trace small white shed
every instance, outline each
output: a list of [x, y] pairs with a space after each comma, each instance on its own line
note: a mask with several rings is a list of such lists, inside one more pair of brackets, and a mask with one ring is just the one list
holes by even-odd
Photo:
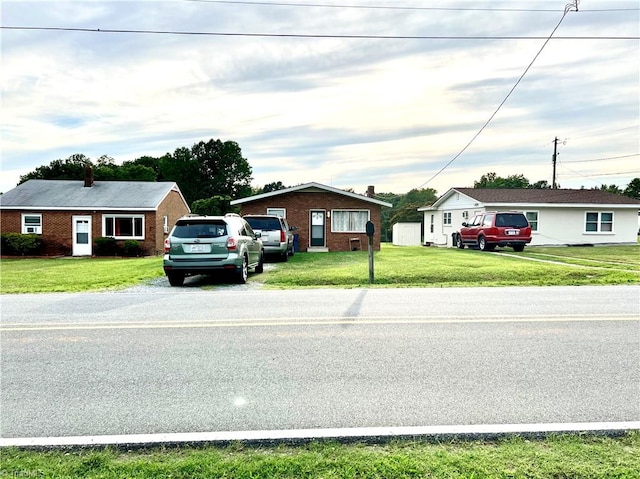
[[392, 226], [392, 244], [398, 246], [417, 246], [421, 245], [421, 223], [411, 223], [406, 222], [402, 223], [397, 223]]

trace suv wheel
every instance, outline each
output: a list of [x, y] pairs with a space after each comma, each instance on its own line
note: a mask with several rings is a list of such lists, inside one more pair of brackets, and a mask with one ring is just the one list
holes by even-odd
[[522, 252], [524, 250], [525, 246], [526, 245], [521, 244], [517, 244], [513, 246], [513, 250], [516, 252]]
[[494, 245], [487, 243], [486, 239], [483, 235], [478, 238], [478, 244], [479, 248], [483, 251], [491, 251], [494, 249]]
[[264, 251], [261, 251], [258, 265], [256, 266], [254, 271], [258, 274], [263, 273], [264, 269]]
[[458, 234], [456, 236], [456, 244], [457, 248], [462, 249], [464, 249], [465, 246], [462, 241], [461, 236], [462, 235]]
[[242, 260], [242, 266], [238, 269], [236, 271], [236, 282], [240, 284], [244, 284], [247, 282], [248, 274], [248, 261], [246, 255], [243, 255]]
[[171, 286], [182, 286], [184, 281], [185, 276], [183, 273], [175, 272], [168, 272], [167, 275], [169, 282]]
[[281, 254], [280, 257], [281, 261], [283, 262], [287, 262], [288, 260], [289, 254], [287, 250], [286, 252]]

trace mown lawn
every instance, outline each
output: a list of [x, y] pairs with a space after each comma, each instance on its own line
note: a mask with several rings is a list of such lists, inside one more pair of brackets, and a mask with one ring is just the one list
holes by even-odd
[[[583, 262], [587, 267], [571, 266], [578, 248], [554, 248], [541, 249], [541, 254], [550, 249], [557, 255], [552, 258], [542, 257], [531, 248], [522, 253], [515, 253], [510, 249], [505, 248], [496, 253], [489, 253], [476, 250], [428, 247], [400, 247], [384, 244], [381, 251], [374, 254], [374, 286], [391, 287], [505, 286], [629, 284], [640, 284], [640, 246], [629, 246], [584, 248], [579, 252], [589, 258], [589, 253], [603, 261], [596, 263]], [[368, 252], [360, 252], [297, 254], [286, 263], [278, 264], [277, 269], [258, 279], [270, 287], [279, 288], [306, 287], [361, 287], [369, 284]], [[523, 258], [535, 256], [564, 264], [532, 261]]]
[[[374, 254], [374, 287], [400, 287], [507, 286], [640, 284], [640, 246], [591, 247], [577, 248], [527, 248], [523, 253], [514, 253], [509, 247], [490, 253], [475, 250], [431, 247], [399, 247], [383, 243], [382, 250]], [[10, 293], [94, 291], [125, 288], [164, 276], [161, 257], [146, 258], [126, 258], [1, 259], [0, 264], [0, 293]], [[264, 284], [266, 288], [369, 287], [369, 264], [367, 251], [356, 252], [298, 253], [285, 263], [278, 263], [261, 275], [250, 274], [249, 282]]]
[[180, 448], [168, 449], [164, 448], [136, 451], [105, 449], [46, 451], [26, 451], [7, 449], [1, 451], [0, 477], [18, 477], [130, 479], [266, 478], [283, 479], [383, 478], [388, 479], [418, 478], [443, 479], [488, 479], [492, 478], [527, 479], [573, 478], [578, 479], [636, 479], [640, 470], [640, 433], [635, 431], [623, 436], [612, 438], [584, 435], [562, 435], [540, 440], [530, 440], [514, 437], [493, 442], [443, 442], [439, 443], [400, 441], [378, 445], [352, 444], [343, 445], [332, 442], [314, 443], [298, 446], [254, 447], [238, 444], [225, 447]]

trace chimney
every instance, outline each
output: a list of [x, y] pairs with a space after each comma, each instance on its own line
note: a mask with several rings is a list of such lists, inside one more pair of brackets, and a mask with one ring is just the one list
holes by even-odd
[[376, 197], [375, 196], [375, 192], [374, 187], [375, 186], [371, 185], [367, 187], [366, 196], [372, 198]]
[[86, 165], [85, 167], [84, 174], [84, 187], [92, 187], [94, 183], [94, 180], [93, 171], [90, 165]]

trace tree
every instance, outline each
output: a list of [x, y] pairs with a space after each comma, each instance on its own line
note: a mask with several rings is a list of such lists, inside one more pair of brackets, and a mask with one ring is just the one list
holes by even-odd
[[640, 200], [640, 178], [634, 178], [627, 186], [624, 191], [623, 194], [626, 196]]
[[591, 188], [594, 189], [598, 189], [602, 191], [604, 191], [615, 194], [621, 194], [624, 192], [621, 188], [614, 184], [609, 185], [603, 184], [598, 188], [598, 187]]
[[195, 200], [191, 206], [191, 212], [200, 215], [210, 215], [214, 216], [221, 215], [232, 212], [239, 212], [239, 208], [230, 206], [231, 197], [227, 196], [215, 196], [210, 198]]
[[226, 195], [237, 198], [251, 195], [252, 170], [247, 160], [243, 158], [241, 150], [237, 143], [232, 141], [210, 140], [206, 143], [202, 141], [194, 145], [191, 150], [193, 158], [199, 165], [200, 173], [203, 182], [200, 195], [197, 199], [206, 198], [218, 195]]
[[165, 154], [160, 160], [160, 170], [162, 175], [166, 181], [173, 181], [177, 183], [186, 201], [189, 205], [195, 200], [208, 197], [200, 192], [201, 184], [202, 180], [198, 164], [193, 158], [191, 152], [188, 148], [182, 147], [176, 149], [173, 154], [169, 153]]
[[418, 222], [422, 223], [424, 213], [417, 211], [419, 207], [430, 205], [437, 200], [437, 191], [430, 188], [425, 189], [413, 189], [405, 194], [399, 195], [392, 193], [382, 193], [376, 194], [376, 198], [390, 203], [393, 205], [391, 209], [383, 208], [382, 212], [381, 237], [382, 241], [390, 241], [392, 229], [393, 224], [400, 222]]
[[19, 184], [23, 183], [31, 179], [55, 179], [82, 180], [84, 177], [84, 171], [87, 164], [92, 165], [91, 159], [82, 154], [74, 154], [64, 160], [60, 159], [51, 161], [48, 166], [39, 166], [33, 171], [25, 175], [20, 176]]
[[277, 182], [268, 183], [263, 187], [261, 192], [263, 193], [267, 193], [280, 190], [287, 188], [281, 181], [277, 181]]
[[547, 180], [540, 180], [530, 185], [530, 188], [537, 189], [551, 189], [551, 185], [549, 184]]
[[512, 175], [505, 178], [497, 176], [496, 172], [491, 172], [481, 176], [483, 177], [478, 181], [474, 182], [474, 188], [527, 188], [531, 187], [529, 180], [521, 174], [517, 175]]

